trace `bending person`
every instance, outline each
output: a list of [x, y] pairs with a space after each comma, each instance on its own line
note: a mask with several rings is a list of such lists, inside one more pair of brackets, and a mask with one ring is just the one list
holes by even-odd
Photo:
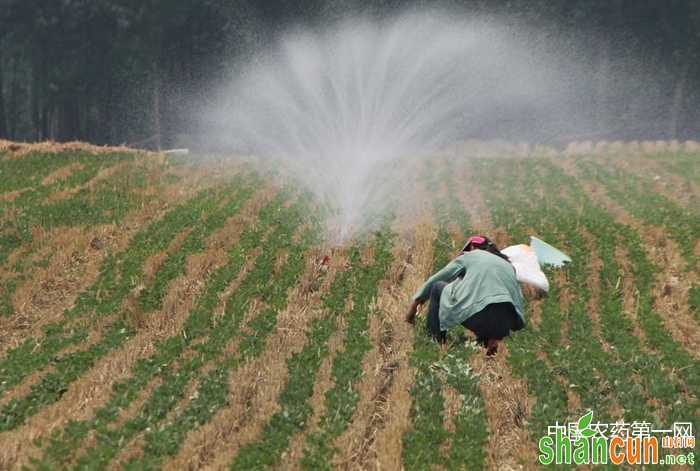
[[512, 331], [523, 329], [525, 322], [522, 305], [522, 295], [514, 268], [508, 260], [488, 238], [481, 236], [471, 236], [457, 257], [432, 277], [415, 293], [413, 301], [406, 314], [406, 321], [413, 324], [418, 306], [430, 299], [430, 303], [426, 320], [426, 328], [441, 344], [446, 341], [446, 330], [460, 324], [476, 334], [478, 342], [487, 348], [490, 356], [497, 351], [499, 342]]

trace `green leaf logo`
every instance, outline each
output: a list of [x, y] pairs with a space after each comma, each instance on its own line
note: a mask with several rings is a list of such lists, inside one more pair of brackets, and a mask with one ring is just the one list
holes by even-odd
[[580, 431], [583, 429], [587, 428], [590, 424], [592, 420], [592, 411], [591, 411], [580, 419], [578, 423], [578, 430]]
[[594, 435], [595, 431], [589, 428], [588, 428], [592, 421], [592, 416], [593, 412], [592, 411], [580, 418], [577, 428], [580, 434], [585, 437], [590, 437]]

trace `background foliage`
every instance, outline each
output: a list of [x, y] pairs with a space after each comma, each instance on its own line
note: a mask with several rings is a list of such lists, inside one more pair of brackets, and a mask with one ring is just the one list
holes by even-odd
[[[694, 138], [700, 133], [700, 3], [690, 0], [469, 0], [443, 2], [340, 0], [0, 0], [0, 138], [32, 141], [50, 138], [61, 141], [79, 139], [101, 144], [126, 144], [144, 147], [174, 146], [187, 141], [183, 136], [193, 131], [192, 114], [187, 112], [195, 104], [205, 102], [214, 85], [240, 66], [255, 50], [274, 40], [278, 33], [291, 25], [319, 26], [356, 12], [377, 16], [388, 15], [404, 8], [446, 6], [461, 14], [495, 16], [516, 28], [529, 28], [551, 51], [580, 63], [574, 94], [577, 124], [563, 128], [560, 115], [524, 128], [510, 126], [508, 137], [553, 142], [577, 139]], [[502, 129], [492, 123], [468, 138], [491, 138]], [[508, 116], [514, 122], [527, 122], [527, 116]]]

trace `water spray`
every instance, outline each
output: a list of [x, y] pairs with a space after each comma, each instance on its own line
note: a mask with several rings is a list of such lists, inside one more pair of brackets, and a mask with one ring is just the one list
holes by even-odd
[[405, 198], [411, 192], [403, 184], [407, 170], [401, 162], [432, 152], [456, 138], [468, 136], [492, 120], [506, 117], [510, 107], [531, 106], [553, 91], [546, 79], [546, 70], [509, 30], [494, 25], [454, 20], [444, 13], [409, 13], [389, 20], [355, 20], [330, 25], [324, 32], [295, 31], [282, 36], [277, 46], [260, 54], [222, 92], [219, 109], [212, 116], [221, 132], [220, 142], [233, 150], [261, 155], [275, 165], [282, 165], [314, 192], [328, 209], [327, 227], [337, 244], [364, 228], [367, 216], [383, 212], [397, 198]]

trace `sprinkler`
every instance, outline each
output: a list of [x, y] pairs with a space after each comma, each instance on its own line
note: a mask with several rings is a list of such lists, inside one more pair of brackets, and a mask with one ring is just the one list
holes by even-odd
[[327, 269], [330, 258], [328, 254], [324, 254], [322, 258], [321, 259], [317, 261], [317, 265], [319, 268], [323, 268]]

